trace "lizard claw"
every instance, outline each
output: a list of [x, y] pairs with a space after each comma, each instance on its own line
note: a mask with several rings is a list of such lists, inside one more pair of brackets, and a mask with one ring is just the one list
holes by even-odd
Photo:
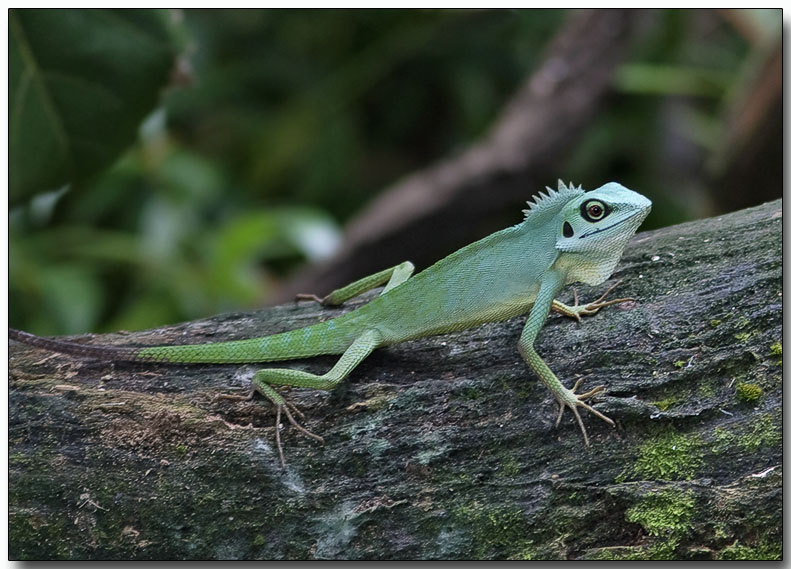
[[588, 316], [595, 315], [602, 308], [615, 304], [625, 302], [632, 302], [636, 300], [630, 297], [613, 299], [606, 301], [604, 300], [612, 291], [617, 286], [623, 281], [618, 280], [598, 298], [584, 305], [580, 305], [577, 293], [576, 288], [572, 289], [574, 296], [574, 304], [570, 306], [557, 302], [552, 306], [554, 310], [564, 315], [575, 319], [581, 323], [581, 316]]
[[[605, 386], [600, 385], [585, 393], [577, 395], [577, 399], [581, 400], [589, 398], [605, 390]], [[580, 378], [575, 384], [571, 390], [571, 392], [576, 394], [576, 390], [577, 390], [584, 380], [584, 378]]]
[[313, 433], [304, 427], [294, 418], [294, 413], [298, 416], [300, 420], [305, 420], [305, 414], [270, 386], [265, 384], [258, 383], [250, 392], [249, 396], [244, 396], [225, 394], [216, 395], [214, 399], [239, 400], [250, 400], [254, 397], [255, 391], [259, 392], [272, 402], [276, 409], [275, 432], [275, 437], [279, 456], [282, 468], [285, 470], [286, 466], [280, 434], [282, 414], [285, 414], [290, 424], [301, 433], [323, 444], [325, 442], [322, 437]]
[[622, 282], [621, 280], [617, 281], [610, 287], [597, 299], [585, 305], [581, 306], [578, 305], [577, 296], [575, 290], [575, 307], [579, 307], [583, 315], [592, 315], [598, 312], [601, 308], [615, 304], [625, 302], [632, 302], [636, 300], [630, 297], [624, 298], [618, 298], [607, 301], [603, 301], [612, 291], [616, 287]]
[[304, 414], [300, 411], [292, 404], [283, 399], [284, 403], [278, 404], [276, 406], [275, 437], [282, 468], [285, 469], [286, 465], [280, 436], [281, 420], [281, 412], [284, 412], [292, 426], [305, 435], [316, 440], [322, 444], [325, 442], [322, 437], [313, 433], [302, 426], [295, 420], [289, 409], [290, 406], [300, 417], [304, 419]]
[[322, 305], [324, 305], [327, 297], [320, 297], [314, 294], [304, 293], [297, 293], [295, 296], [295, 302], [299, 302], [301, 300], [309, 300], [317, 302]]
[[559, 405], [559, 411], [555, 426], [558, 427], [563, 416], [566, 406], [571, 409], [581, 430], [586, 446], [590, 446], [585, 426], [578, 411], [578, 407], [582, 407], [611, 425], [615, 426], [615, 422], [583, 401], [605, 390], [604, 386], [598, 386], [587, 392], [579, 395], [575, 394], [577, 389], [585, 378], [581, 378], [575, 384], [572, 389], [568, 389], [561, 395], [555, 395]]
[[574, 299], [574, 304], [571, 308], [573, 309], [569, 315], [574, 318], [575, 318], [578, 323], [581, 323], [582, 321], [579, 311], [575, 310], [579, 307], [579, 300], [577, 292], [576, 287], [572, 288]]

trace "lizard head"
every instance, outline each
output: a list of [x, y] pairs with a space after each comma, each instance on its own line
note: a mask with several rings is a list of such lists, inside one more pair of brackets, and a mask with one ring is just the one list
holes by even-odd
[[610, 276], [630, 239], [651, 210], [651, 200], [615, 182], [610, 182], [597, 189], [579, 195], [567, 202], [558, 217], [556, 248], [562, 253], [559, 262], [570, 270], [567, 282], [581, 281], [590, 284], [599, 284]]

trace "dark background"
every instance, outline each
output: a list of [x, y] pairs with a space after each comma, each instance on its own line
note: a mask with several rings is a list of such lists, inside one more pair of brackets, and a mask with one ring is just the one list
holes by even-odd
[[[246, 310], [288, 297], [309, 265], [332, 262], [332, 254], [351, 238], [343, 230], [412, 173], [458, 156], [485, 138], [504, 109], [515, 108], [514, 94], [546, 61], [575, 11], [551, 10], [187, 10], [180, 11], [14, 10], [10, 11], [9, 99], [9, 285], [10, 325], [41, 334], [140, 329], [232, 310]], [[450, 205], [433, 230], [440, 235], [452, 230], [463, 243], [520, 221], [522, 202], [559, 177], [591, 189], [613, 179], [652, 198], [655, 206], [644, 230], [735, 210], [782, 196], [781, 10], [643, 10], [627, 13], [629, 38], [619, 50], [604, 96], [594, 99], [590, 117], [541, 174], [534, 176], [517, 203], [509, 198], [475, 224], [459, 219]], [[406, 246], [383, 257], [420, 260], [418, 269], [456, 249], [422, 235], [401, 236], [394, 230], [387, 241]], [[343, 265], [351, 276], [370, 272], [350, 254]], [[602, 39], [595, 30], [576, 36], [577, 50]], [[416, 200], [444, 200], [428, 188]], [[409, 211], [393, 208], [407, 228]], [[415, 259], [414, 240], [429, 248]], [[382, 226], [397, 227], [400, 219], [389, 219]], [[551, 137], [557, 121], [540, 136]], [[581, 100], [591, 94], [578, 88]]]

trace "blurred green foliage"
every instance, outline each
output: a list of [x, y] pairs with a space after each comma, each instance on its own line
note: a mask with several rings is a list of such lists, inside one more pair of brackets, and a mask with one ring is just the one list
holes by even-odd
[[[480, 137], [531, 70], [567, 14], [558, 10], [187, 10], [183, 11], [123, 11], [130, 18], [167, 20], [156, 55], [167, 54], [180, 79], [161, 94], [159, 106], [140, 126], [136, 140], [108, 170], [106, 155], [80, 161], [79, 175], [70, 176], [53, 160], [60, 154], [18, 142], [36, 128], [27, 116], [10, 123], [11, 180], [19, 168], [39, 171], [48, 188], [31, 199], [12, 201], [9, 215], [10, 325], [43, 334], [140, 328], [264, 304], [273, 284], [301, 263], [327, 257], [339, 237], [340, 226], [384, 188], [402, 176], [465, 147]], [[717, 139], [722, 109], [751, 51], [748, 42], [711, 11], [657, 11], [643, 39], [616, 76], [614, 101], [594, 121], [561, 175], [588, 186], [614, 178], [647, 193], [655, 200], [653, 224], [675, 223], [692, 215], [676, 197], [659, 193], [657, 188], [682, 176], [684, 168], [668, 170], [670, 138], [678, 136], [693, 155]], [[158, 90], [157, 81], [147, 81], [135, 63], [145, 55], [141, 46], [97, 24], [89, 30], [69, 24], [85, 11], [66, 11], [60, 34], [90, 37], [91, 50], [58, 48], [75, 76], [92, 69], [112, 69], [119, 85], [132, 85], [128, 93], [135, 109], [112, 121], [102, 115], [96, 130], [111, 154]], [[90, 93], [76, 112], [62, 106], [63, 118], [76, 123], [93, 120]], [[110, 46], [136, 51], [136, 57], [119, 56]], [[29, 16], [11, 11], [12, 38], [15, 19]], [[673, 102], [683, 98], [694, 103], [676, 108]], [[14, 74], [10, 73], [10, 93], [16, 93]], [[184, 51], [177, 63], [173, 46]], [[26, 148], [24, 164], [15, 158]]]
[[13, 10], [9, 15], [10, 144], [13, 162], [9, 178], [9, 198], [15, 201], [45, 189], [83, 180], [111, 163], [134, 139], [138, 123], [156, 104], [158, 90], [166, 83], [176, 49], [165, 12], [153, 10]]
[[563, 19], [563, 12], [547, 11], [298, 10], [267, 11], [188, 11], [185, 15], [197, 47], [193, 59], [196, 87], [172, 92], [166, 101], [170, 127], [185, 144], [226, 167], [233, 183], [257, 192], [266, 199], [315, 204], [343, 221], [376, 193], [400, 176], [476, 139], [541, 55], [541, 50]]

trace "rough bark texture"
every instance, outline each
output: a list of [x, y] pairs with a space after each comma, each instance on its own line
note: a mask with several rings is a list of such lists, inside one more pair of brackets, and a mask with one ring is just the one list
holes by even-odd
[[[588, 386], [607, 385], [595, 406], [618, 421], [615, 429], [586, 414], [593, 445], [587, 450], [568, 412], [556, 430], [556, 406], [519, 357], [515, 347], [524, 319], [380, 349], [334, 392], [292, 390], [289, 397], [308, 414], [307, 426], [327, 438], [323, 447], [283, 427], [288, 469], [281, 471], [273, 445], [273, 416], [267, 402], [215, 400], [216, 395], [246, 388], [253, 366], [140, 366], [76, 360], [17, 345], [10, 346], [9, 555], [12, 559], [157, 558], [749, 558], [782, 556], [781, 352], [782, 318], [781, 201], [736, 213], [637, 235], [614, 277], [625, 280], [618, 292], [640, 299], [634, 304], [611, 307], [581, 324], [553, 315], [539, 337], [538, 351], [568, 386], [582, 376]], [[313, 304], [290, 304], [249, 314], [235, 314], [141, 333], [85, 338], [91, 342], [118, 344], [215, 341], [276, 332], [336, 314]], [[294, 363], [313, 372], [328, 368], [330, 357]], [[587, 299], [605, 288], [579, 290]]]

